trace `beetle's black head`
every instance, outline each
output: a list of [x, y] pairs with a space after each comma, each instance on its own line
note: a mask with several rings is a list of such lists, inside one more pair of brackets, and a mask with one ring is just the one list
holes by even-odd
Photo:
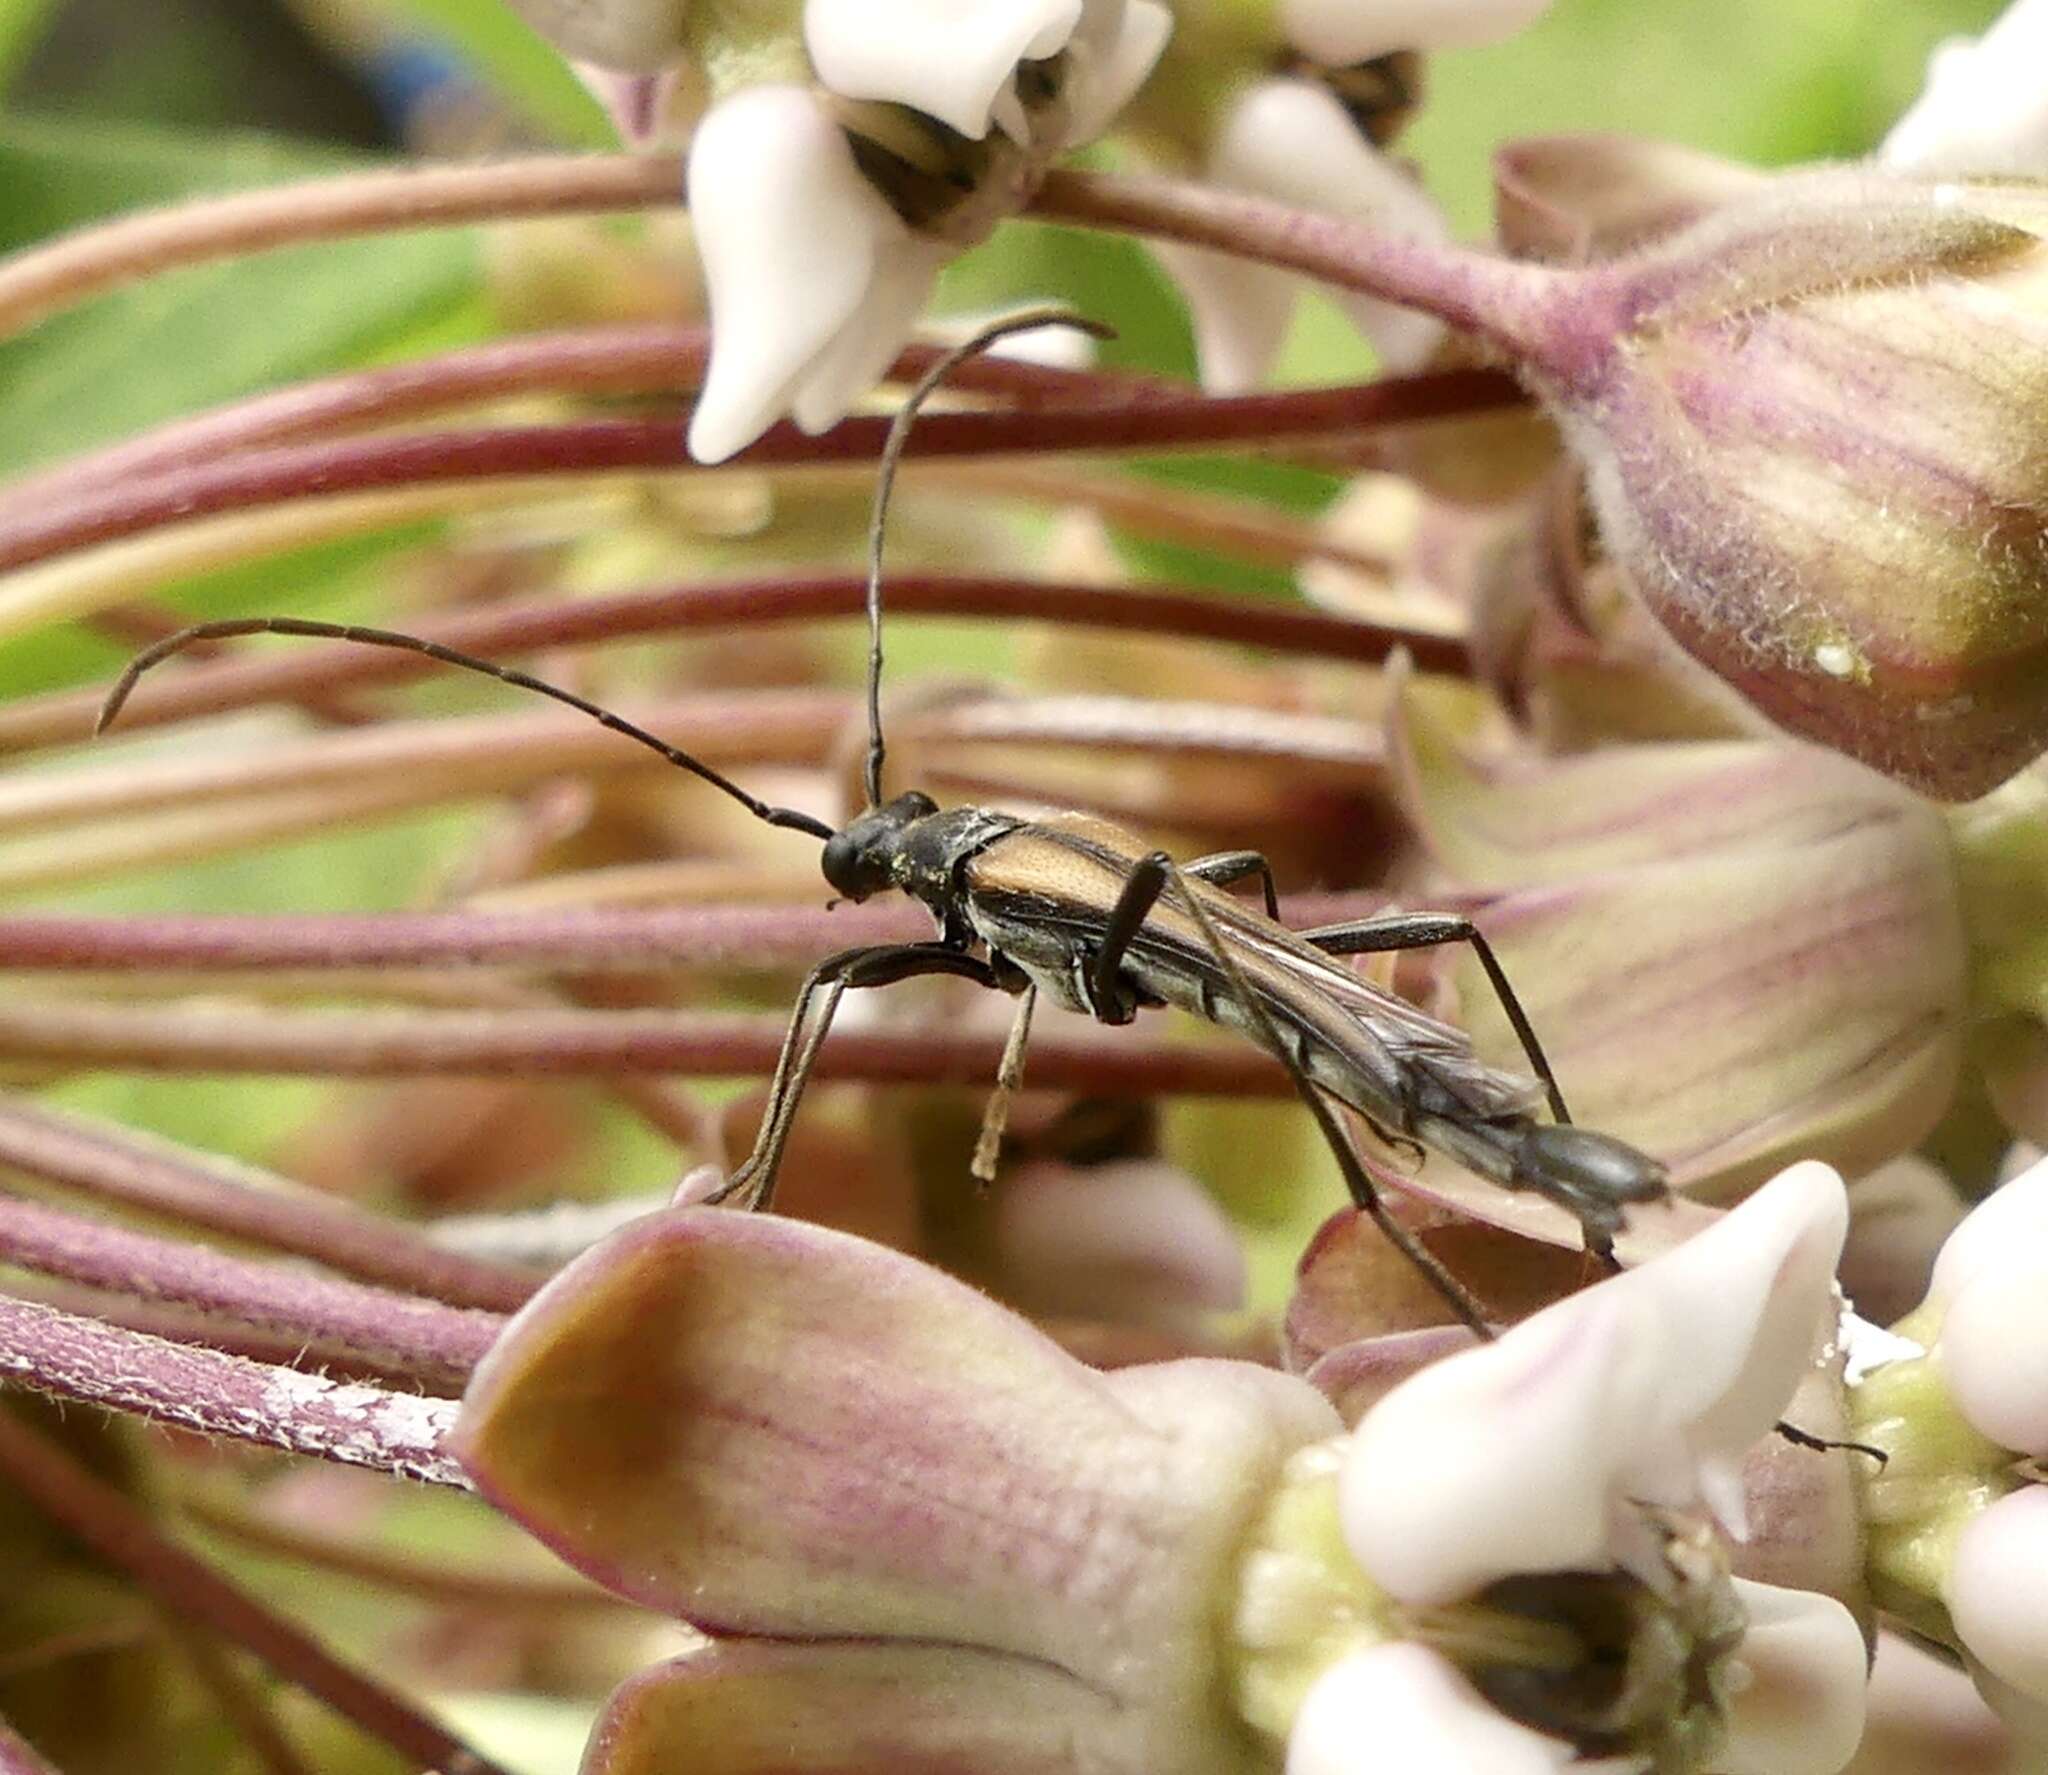
[[894, 864], [907, 828], [937, 812], [937, 804], [928, 796], [914, 791], [901, 795], [884, 805], [866, 810], [825, 843], [821, 858], [822, 873], [836, 894], [856, 903], [895, 884]]

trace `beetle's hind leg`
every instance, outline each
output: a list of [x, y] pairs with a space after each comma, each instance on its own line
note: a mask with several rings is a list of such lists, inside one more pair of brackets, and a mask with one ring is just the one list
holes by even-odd
[[[884, 986], [922, 975], [952, 974], [994, 989], [999, 984], [989, 963], [941, 943], [866, 946], [841, 952], [818, 963], [799, 989], [769, 1090], [759, 1130], [749, 1156], [706, 1201], [751, 1210], [766, 1210], [772, 1201], [776, 1176], [794, 1117], [842, 997], [847, 990]], [[814, 1019], [810, 1011], [822, 994], [822, 1005]]]
[[1469, 943], [1480, 961], [1536, 1078], [1543, 1085], [1551, 1111], [1559, 1124], [1572, 1121], [1559, 1086], [1533, 1026], [1489, 942], [1469, 919], [1452, 914], [1396, 914], [1316, 928], [1298, 933], [1303, 940], [1326, 953], [1336, 956], [1404, 951], [1460, 942]]
[[1182, 873], [1211, 886], [1225, 887], [1256, 875], [1261, 884], [1266, 915], [1277, 923], [1280, 918], [1280, 907], [1274, 875], [1268, 858], [1252, 849], [1215, 853], [1180, 865]]
[[1284, 1041], [1269, 1008], [1247, 982], [1243, 970], [1181, 873], [1163, 853], [1154, 853], [1140, 866], [1155, 865], [1163, 883], [1170, 881], [1200, 932], [1230, 987], [1248, 1013], [1263, 1042], [1287, 1070], [1295, 1089], [1315, 1120], [1338, 1165], [1352, 1199], [1396, 1249], [1434, 1287], [1461, 1323], [1482, 1339], [1493, 1336], [1480, 1302], [1387, 1206], [1334, 1110], [1308, 1075], [1300, 1056]]

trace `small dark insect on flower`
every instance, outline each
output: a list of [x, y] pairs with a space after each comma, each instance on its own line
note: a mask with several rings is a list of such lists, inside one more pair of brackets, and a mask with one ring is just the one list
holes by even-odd
[[[882, 456], [869, 543], [866, 807], [843, 827], [763, 802], [701, 761], [576, 694], [516, 671], [402, 633], [286, 618], [235, 619], [182, 630], [134, 658], [101, 710], [104, 730], [146, 670], [197, 640], [265, 632], [348, 640], [420, 653], [564, 701], [722, 790], [767, 824], [820, 838], [824, 879], [847, 901], [894, 888], [926, 904], [940, 927], [935, 940], [848, 949], [817, 963], [799, 991], [753, 1152], [708, 1199], [754, 1209], [768, 1207], [786, 1140], [817, 1056], [845, 991], [946, 974], [1016, 996], [1019, 1003], [975, 1161], [977, 1175], [990, 1176], [1009, 1099], [1019, 1086], [1033, 1009], [1039, 994], [1110, 1025], [1130, 1022], [1141, 1007], [1172, 1005], [1243, 1033], [1282, 1062], [1333, 1151], [1354, 1199], [1476, 1333], [1488, 1333], [1481, 1305], [1390, 1215], [1327, 1097], [1360, 1112], [1383, 1140], [1426, 1144], [1507, 1189], [1539, 1193], [1576, 1216], [1589, 1249], [1609, 1259], [1626, 1207], [1666, 1195], [1665, 1168], [1619, 1140], [1572, 1126], [1543, 1052], [1490, 946], [1466, 918], [1433, 914], [1390, 915], [1298, 933], [1281, 924], [1270, 866], [1258, 852], [1230, 851], [1180, 864], [1114, 825], [1076, 812], [1033, 821], [975, 805], [944, 809], [918, 791], [883, 799], [881, 567], [884, 520], [896, 466], [917, 408], [958, 362], [1006, 335], [1053, 323], [1101, 330], [1062, 311], [1032, 310], [992, 325], [933, 365], [901, 408]], [[1365, 981], [1333, 958], [1460, 942], [1473, 945], [1529, 1057], [1533, 1078], [1485, 1066], [1463, 1033]], [[1264, 885], [1264, 917], [1222, 891], [1224, 885], [1255, 877]], [[1555, 1121], [1536, 1118], [1546, 1098]]]

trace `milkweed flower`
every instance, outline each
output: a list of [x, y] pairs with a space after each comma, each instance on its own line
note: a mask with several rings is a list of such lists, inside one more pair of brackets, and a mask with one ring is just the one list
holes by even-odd
[[690, 451], [702, 461], [720, 461], [746, 445], [785, 410], [807, 431], [828, 429], [872, 386], [903, 344], [944, 263], [1024, 205], [1053, 158], [1098, 136], [1151, 69], [1173, 24], [1160, 0], [1043, 0], [1035, 6], [936, 7], [911, 0], [879, 10], [848, 0], [808, 0], [802, 25], [812, 82], [767, 80], [721, 94], [699, 125], [688, 156], [688, 195], [709, 287], [713, 359], [690, 426]]
[[[1446, 219], [1409, 171], [1381, 150], [1415, 100], [1415, 52], [1495, 41], [1513, 34], [1547, 11], [1551, 0], [1404, 0], [1394, 5], [1354, 4], [1347, 0], [1282, 0], [1275, 15], [1277, 53], [1252, 61], [1238, 15], [1190, 16], [1162, 65], [1156, 86], [1132, 112], [1133, 133], [1151, 157], [1194, 171], [1214, 185], [1361, 222], [1394, 236], [1430, 241], [1448, 240]], [[1220, 393], [1242, 392], [1267, 377], [1283, 343], [1302, 288], [1297, 278], [1258, 263], [1198, 248], [1155, 241], [1152, 249], [1188, 299], [1204, 385]], [[1444, 337], [1444, 327], [1430, 316], [1358, 294], [1333, 297], [1373, 347], [1387, 373], [1422, 370]]]
[[2041, 79], [2042, 63], [2048, 56], [2048, 5], [2041, 0], [2016, 0], [1980, 39], [1952, 38], [1939, 45], [1929, 63], [1924, 91], [1886, 136], [1878, 157], [1890, 169], [1925, 174], [2040, 174], [2048, 170], [2048, 84]]
[[[1862, 1642], [1837, 1603], [1733, 1586], [1684, 1475], [1708, 1472], [1721, 1509], [1722, 1457], [1762, 1429], [1809, 1360], [1841, 1206], [1839, 1182], [1809, 1166], [1678, 1254], [1564, 1304], [1600, 1370], [1636, 1403], [1663, 1401], [1601, 1449], [1577, 1447], [1581, 1360], [1555, 1361], [1555, 1318], [1428, 1370], [1349, 1438], [1328, 1402], [1305, 1381], [1245, 1362], [1194, 1359], [1094, 1372], [977, 1292], [895, 1252], [805, 1224], [689, 1207], [647, 1216], [574, 1262], [518, 1316], [472, 1380], [454, 1442], [482, 1492], [599, 1582], [703, 1629], [707, 1644], [630, 1679], [605, 1708], [585, 1761], [590, 1773], [898, 1765], [1251, 1773], [1284, 1755], [1302, 1773], [1381, 1766], [1387, 1747], [1413, 1748], [1422, 1769], [1477, 1743], [1519, 1746], [1556, 1768], [1595, 1743], [1674, 1758], [1667, 1768], [1748, 1770], [1740, 1665], [1754, 1663], [1753, 1702], [1802, 1680], [1825, 1700], [1825, 1752], [1778, 1768], [1829, 1770], [1862, 1683]], [[1496, 1483], [1535, 1459], [1550, 1503], [1524, 1538], [1467, 1517], [1486, 1487], [1473, 1468], [1506, 1364], [1524, 1372]], [[1389, 1561], [1382, 1506], [1434, 1553]], [[1451, 1483], [1391, 1502], [1387, 1491], [1448, 1457]], [[1616, 1489], [1643, 1482], [1663, 1501], [1647, 1516]], [[1478, 1562], [1454, 1552], [1460, 1522], [1486, 1543]], [[1377, 1715], [1371, 1736], [1347, 1736], [1362, 1707]]]
[[1162, 0], [980, 0], [959, 6], [924, 0], [809, 0], [783, 18], [774, 7], [747, 12], [621, 0], [524, 0], [525, 16], [571, 55], [642, 84], [687, 62], [708, 90], [687, 154], [687, 197], [708, 287], [713, 336], [711, 364], [689, 428], [689, 449], [701, 462], [723, 461], [788, 412], [806, 431], [828, 430], [879, 378], [905, 342], [944, 264], [1025, 204], [1054, 158], [1101, 135], [1152, 69], [1174, 25]]
[[[1430, 240], [1447, 239], [1447, 225], [1435, 204], [1403, 169], [1376, 149], [1330, 91], [1309, 79], [1275, 78], [1259, 81], [1232, 100], [1215, 129], [1201, 169], [1208, 181], [1228, 189], [1284, 200], [1301, 208], [1353, 218], [1402, 236]], [[1152, 249], [1187, 298], [1205, 386], [1219, 393], [1241, 392], [1262, 382], [1274, 367], [1302, 288], [1291, 274], [1205, 249], [1155, 242]], [[1445, 332], [1433, 318], [1363, 296], [1338, 296], [1341, 307], [1377, 350], [1384, 370], [1397, 374], [1421, 369]]]
[[1994, 1191], [1957, 1228], [1940, 1251], [1924, 1302], [1898, 1323], [1884, 1356], [1851, 1390], [1852, 1432], [1886, 1450], [1890, 1460], [1864, 1484], [1873, 1528], [1871, 1562], [1878, 1600], [1916, 1629], [1963, 1652], [1989, 1700], [2018, 1724], [2037, 1727], [2048, 1702], [2048, 1625], [2040, 1601], [2048, 1591], [2048, 1490], [2041, 1485], [2042, 1461], [2048, 1458], [2048, 1160]]

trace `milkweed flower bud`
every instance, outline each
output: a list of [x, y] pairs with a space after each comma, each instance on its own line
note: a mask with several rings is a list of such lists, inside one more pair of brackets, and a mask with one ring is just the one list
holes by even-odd
[[[1416, 683], [1394, 700], [1390, 741], [1396, 790], [1443, 888], [1487, 897], [1477, 914], [1539, 1030], [1574, 1114], [1660, 1157], [1689, 1195], [1728, 1200], [1799, 1155], [1820, 1156], [1855, 1176], [1912, 1147], [1951, 1103], [1963, 1062], [1972, 973], [1949, 833], [1940, 811], [1881, 777], [1822, 750], [1770, 739], [1619, 745], [1556, 759], [1458, 729], [1450, 696]], [[1487, 1057], [1510, 1064], [1519, 1046], [1477, 964], [1455, 958], [1458, 1013]]]
[[1885, 1450], [1890, 1459], [1864, 1482], [1872, 1533], [1870, 1562], [1878, 1600], [1919, 1631], [1958, 1648], [1980, 1674], [1985, 1697], [2019, 1723], [2048, 1703], [2048, 1622], [2040, 1603], [2048, 1588], [2048, 1490], [2039, 1482], [2048, 1442], [2048, 1162], [2041, 1162], [1997, 1190], [1965, 1218], [1941, 1249], [1924, 1302], [1894, 1328], [1893, 1359], [1877, 1365], [1851, 1388], [1851, 1432]]
[[2041, 670], [2048, 581], [2047, 474], [2041, 415], [2048, 395], [2048, 197], [2022, 184], [1923, 182], [1854, 169], [1788, 177], [1631, 257], [1568, 277], [1538, 324], [1524, 372], [1554, 408], [1583, 463], [1606, 541], [1652, 609], [1684, 645], [1782, 726], [1843, 751], [1931, 794], [1960, 799], [1986, 792], [2048, 746], [2048, 674]]

